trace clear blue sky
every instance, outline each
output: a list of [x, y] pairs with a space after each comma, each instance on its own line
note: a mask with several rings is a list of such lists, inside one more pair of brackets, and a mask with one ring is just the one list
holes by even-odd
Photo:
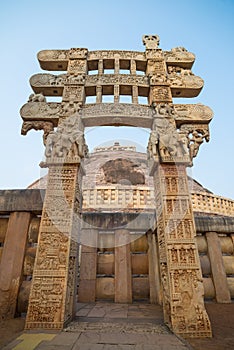
[[[161, 37], [160, 46], [165, 51], [177, 46], [183, 46], [197, 55], [192, 71], [205, 80], [205, 85], [200, 95], [195, 99], [185, 101], [189, 103], [200, 102], [211, 107], [214, 112], [214, 118], [210, 126], [211, 140], [208, 144], [203, 144], [192, 169], [189, 173], [206, 187], [215, 193], [230, 198], [234, 198], [233, 176], [234, 172], [233, 151], [234, 115], [233, 109], [234, 91], [233, 47], [234, 27], [233, 23], [234, 11], [234, 0], [198, 0], [194, 1], [174, 0], [161, 1], [155, 0], [124, 0], [115, 1], [105, 0], [93, 1], [69, 0], [65, 1], [57, 0], [10, 0], [1, 2], [0, 13], [1, 51], [0, 59], [1, 69], [1, 92], [0, 96], [1, 106], [1, 168], [0, 189], [25, 188], [42, 174], [39, 164], [43, 156], [44, 150], [41, 131], [30, 131], [27, 136], [20, 136], [21, 122], [19, 110], [32, 92], [28, 80], [33, 74], [41, 72], [36, 56], [37, 52], [43, 49], [68, 49], [72, 47], [86, 47], [90, 50], [101, 49], [145, 50], [141, 40], [142, 34], [157, 34]], [[87, 138], [90, 149], [106, 141], [124, 139], [130, 143], [134, 141], [145, 148], [149, 134], [145, 130], [114, 128], [108, 130], [97, 128], [88, 131]], [[181, 103], [178, 98], [174, 103]]]

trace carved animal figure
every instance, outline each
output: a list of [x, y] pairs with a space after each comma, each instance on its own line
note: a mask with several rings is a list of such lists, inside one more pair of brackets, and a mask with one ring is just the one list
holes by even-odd
[[28, 102], [46, 102], [46, 100], [45, 96], [41, 93], [37, 94], [31, 94], [29, 97]]

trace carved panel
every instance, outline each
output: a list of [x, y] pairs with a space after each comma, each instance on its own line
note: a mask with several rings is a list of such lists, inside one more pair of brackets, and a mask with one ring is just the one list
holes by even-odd
[[43, 102], [29, 102], [25, 104], [24, 104], [20, 111], [21, 116], [24, 120], [27, 119], [35, 120], [40, 119], [48, 119], [57, 120], [59, 116], [59, 114], [61, 110], [61, 105], [60, 103], [52, 102], [47, 102], [49, 103]]
[[84, 87], [82, 86], [65, 86], [63, 93], [63, 101], [73, 101], [82, 102], [84, 99]]
[[170, 102], [172, 101], [172, 97], [170, 88], [165, 86], [153, 86], [151, 87], [150, 96], [150, 104], [154, 103], [155, 102]]
[[148, 87], [149, 85], [148, 77], [144, 76], [130, 75], [125, 74], [123, 75], [105, 74], [107, 75], [95, 75], [87, 76], [86, 81], [86, 86], [101, 85], [113, 85], [117, 84], [130, 85], [136, 85]]
[[46, 73], [42, 73], [44, 74], [39, 74], [33, 75], [30, 79], [30, 85], [33, 87], [38, 87], [51, 86], [55, 87], [60, 86], [62, 87], [63, 86], [66, 79], [66, 74], [55, 75]]
[[86, 74], [87, 70], [87, 64], [86, 60], [82, 59], [71, 59], [73, 60], [69, 60], [68, 67], [68, 73], [70, 74], [74, 74], [81, 73]]
[[89, 51], [88, 56], [88, 61], [90, 60], [109, 59], [121, 58], [122, 59], [133, 59], [142, 61], [146, 61], [145, 55], [144, 52], [132, 51], [112, 50], [101, 50], [99, 51]]

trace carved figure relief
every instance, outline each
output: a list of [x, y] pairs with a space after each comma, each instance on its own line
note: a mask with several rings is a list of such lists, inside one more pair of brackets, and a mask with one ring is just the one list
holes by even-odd
[[21, 133], [22, 135], [26, 135], [28, 131], [32, 129], [37, 130], [44, 130], [43, 139], [43, 144], [46, 145], [47, 138], [50, 132], [51, 132], [54, 130], [54, 126], [53, 122], [47, 121], [49, 122], [43, 121], [25, 121], [22, 126]]
[[84, 148], [85, 150], [84, 144], [85, 146], [84, 135], [84, 128], [81, 119], [79, 115], [74, 115], [64, 120], [64, 122], [59, 125], [56, 131], [49, 134], [47, 140], [45, 152], [45, 157], [53, 157], [64, 158], [67, 156], [73, 157], [74, 156], [84, 157], [85, 153]]
[[37, 94], [31, 94], [29, 97], [28, 102], [46, 102], [46, 100], [45, 96], [41, 93]]
[[159, 45], [160, 39], [158, 35], [143, 35], [142, 39], [144, 46], [145, 44], [146, 49], [157, 49]]

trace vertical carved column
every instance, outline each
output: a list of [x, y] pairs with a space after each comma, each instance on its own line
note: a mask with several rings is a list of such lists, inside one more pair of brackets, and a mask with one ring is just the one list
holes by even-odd
[[136, 74], [136, 61], [133, 59], [131, 59], [130, 64], [130, 73], [134, 75]]
[[115, 63], [114, 70], [114, 74], [119, 74], [120, 65], [119, 58], [115, 58], [115, 60], [114, 65]]
[[156, 200], [157, 224], [157, 230], [159, 246], [160, 274], [161, 273], [164, 319], [172, 331], [184, 337], [207, 337], [211, 336], [211, 329], [209, 319], [205, 309], [203, 299], [204, 293], [201, 270], [199, 260], [197, 245], [195, 239], [195, 229], [193, 216], [187, 181], [186, 167], [182, 164], [177, 165], [173, 164], [162, 164], [155, 162], [152, 174], [154, 177]]
[[96, 86], [96, 103], [102, 103], [102, 86]]
[[146, 72], [150, 79], [149, 105], [156, 103], [165, 102], [169, 103], [172, 102], [172, 96], [170, 86], [167, 80], [167, 69], [162, 50], [158, 49], [154, 50], [146, 50], [147, 65]]
[[132, 103], [137, 104], [138, 102], [138, 86], [134, 86], [133, 84], [132, 89]]
[[73, 311], [74, 299], [76, 294], [77, 248], [78, 241], [77, 236], [79, 228], [77, 225], [77, 221], [74, 216], [79, 206], [77, 197], [78, 189], [78, 180], [79, 164], [52, 164], [49, 169], [47, 189], [43, 208], [39, 236], [37, 253], [35, 263], [27, 316], [26, 323], [26, 329], [42, 328], [49, 329], [62, 329], [65, 323], [71, 319], [73, 315]]
[[119, 103], [119, 85], [114, 85], [114, 103]]
[[98, 64], [98, 74], [101, 75], [104, 73], [103, 60], [104, 59], [99, 59]]
[[31, 214], [27, 212], [13, 212], [10, 216], [7, 229], [1, 261], [0, 268], [0, 318], [9, 319], [14, 317], [16, 309], [17, 298], [22, 275], [22, 271], [29, 224], [31, 218]]

